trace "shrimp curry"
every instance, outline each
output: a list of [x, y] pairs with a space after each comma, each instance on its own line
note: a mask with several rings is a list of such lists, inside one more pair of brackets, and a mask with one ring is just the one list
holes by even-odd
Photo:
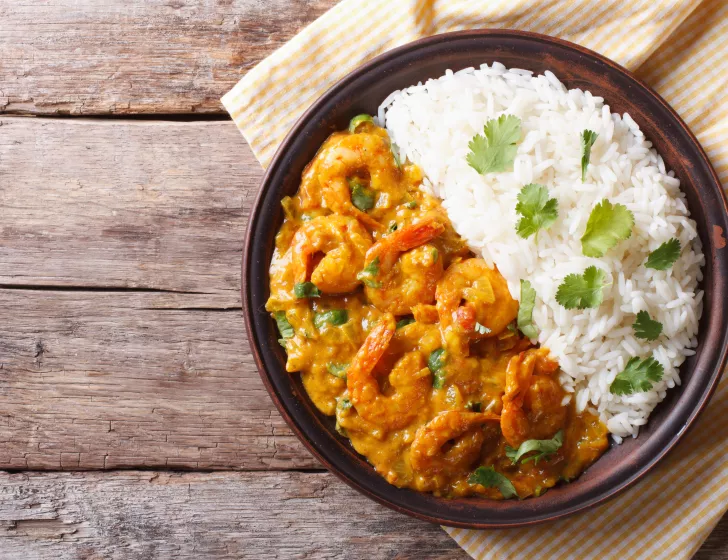
[[298, 193], [282, 200], [285, 215], [270, 268], [270, 296], [266, 307], [278, 324], [287, 357], [287, 372], [299, 372], [309, 397], [323, 414], [335, 417], [337, 431], [392, 485], [449, 497], [479, 495], [494, 499], [537, 496], [560, 481], [574, 479], [608, 448], [607, 429], [588, 409], [579, 414], [558, 381], [559, 367], [546, 348], [537, 348], [514, 327], [519, 307], [499, 272], [472, 254], [451, 225], [444, 207], [422, 187], [423, 172], [410, 162], [399, 162], [385, 130], [376, 126], [368, 116], [353, 118], [348, 131], [332, 133], [304, 171]]

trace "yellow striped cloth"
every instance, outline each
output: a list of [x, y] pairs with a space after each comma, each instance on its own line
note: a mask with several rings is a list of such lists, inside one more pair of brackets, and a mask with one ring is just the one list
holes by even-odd
[[[629, 68], [663, 95], [688, 123], [708, 153], [724, 185], [728, 177], [728, 4], [724, 0], [403, 0], [344, 0], [245, 75], [222, 101], [263, 166], [267, 166], [282, 139], [302, 112], [337, 80], [373, 56], [418, 38], [450, 31], [480, 28], [510, 28], [544, 33], [576, 42], [603, 54]], [[728, 508], [728, 382], [726, 378], [696, 426], [662, 464], [629, 491], [593, 510], [550, 524], [520, 529], [481, 531], [444, 528], [472, 557], [480, 559], [587, 559], [686, 559], [692, 556]]]

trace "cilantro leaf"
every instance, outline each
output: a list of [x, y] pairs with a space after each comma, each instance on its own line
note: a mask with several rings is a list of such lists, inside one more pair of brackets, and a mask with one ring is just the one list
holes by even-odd
[[446, 360], [445, 348], [440, 348], [433, 351], [430, 355], [427, 363], [428, 367], [433, 375], [433, 387], [436, 389], [440, 389], [444, 386], [445, 376], [444, 367]]
[[667, 270], [676, 262], [680, 255], [681, 249], [681, 245], [679, 240], [675, 238], [671, 238], [671, 239], [660, 245], [656, 250], [651, 252], [645, 264], [646, 268], [651, 268], [657, 270]]
[[331, 363], [327, 363], [327, 371], [331, 374], [341, 379], [347, 380], [345, 379], [347, 378], [346, 374], [349, 364], [347, 363], [341, 364]]
[[521, 295], [517, 318], [517, 325], [519, 330], [527, 337], [531, 339], [538, 339], [539, 331], [532, 321], [532, 317], [536, 296], [536, 291], [528, 280], [521, 280]]
[[607, 250], [616, 246], [618, 242], [629, 238], [634, 224], [634, 217], [631, 211], [621, 204], [612, 205], [607, 199], [603, 199], [592, 210], [587, 223], [585, 232], [581, 239], [583, 254], [588, 257], [602, 257]]
[[576, 274], [570, 274], [565, 277], [564, 280], [557, 290], [556, 297], [556, 301], [567, 309], [574, 309], [597, 308], [603, 302], [603, 292], [604, 282], [606, 275], [604, 271], [594, 266], [589, 266], [582, 275]]
[[333, 326], [339, 326], [345, 324], [348, 320], [348, 313], [346, 309], [333, 309], [328, 311], [316, 313], [313, 320], [314, 326], [318, 329], [322, 328], [327, 323]]
[[396, 329], [399, 329], [410, 324], [414, 323], [415, 321], [414, 317], [407, 317], [400, 319], [396, 324]]
[[391, 233], [397, 230], [398, 229], [398, 225], [395, 221], [391, 221], [388, 227], [388, 233]]
[[278, 341], [283, 348], [287, 348], [287, 340], [291, 338], [296, 334], [292, 326], [287, 319], [285, 311], [280, 311], [276, 311], [273, 315], [280, 333], [281, 337]]
[[538, 232], [542, 228], [546, 229], [552, 225], [556, 220], [558, 216], [558, 201], [554, 198], [549, 199], [547, 187], [532, 183], [523, 187], [518, 196], [518, 202], [516, 206], [516, 212], [521, 215], [516, 227], [518, 235], [524, 239]]
[[352, 406], [350, 399], [346, 398], [338, 398], [337, 401], [337, 409], [344, 411], [349, 410]]
[[321, 292], [314, 283], [310, 282], [304, 282], [300, 283], [296, 283], [294, 286], [294, 292], [295, 296], [299, 299], [304, 298], [317, 298], [321, 296]]
[[380, 261], [379, 257], [375, 257], [361, 272], [357, 273], [357, 279], [361, 281], [370, 288], [382, 288], [382, 283], [373, 279], [379, 274], [380, 266]]
[[596, 132], [587, 129], [582, 132], [581, 136], [582, 154], [581, 165], [582, 175], [581, 173], [582, 183], [585, 182], [587, 168], [590, 162], [591, 149], [598, 136]]
[[516, 144], [521, 136], [521, 119], [512, 115], [502, 115], [496, 119], [488, 120], [484, 128], [484, 135], [475, 135], [468, 146], [471, 151], [467, 156], [467, 163], [480, 174], [507, 171], [511, 169], [517, 150]]
[[625, 369], [616, 376], [610, 387], [610, 392], [617, 395], [630, 395], [636, 392], [643, 392], [648, 391], [653, 387], [653, 382], [657, 382], [662, 379], [664, 372], [664, 368], [658, 361], [651, 357], [641, 361], [638, 357], [633, 357], [627, 364]]
[[[533, 439], [524, 441], [517, 449], [507, 446], [505, 447], [506, 456], [511, 459], [513, 465], [517, 464], [520, 459], [523, 464], [533, 459], [536, 465], [539, 460], [547, 458], [562, 447], [564, 439], [564, 434], [563, 430], [559, 430], [552, 439], [540, 440]], [[538, 452], [537, 453], [522, 460], [523, 456], [534, 451]]]
[[364, 212], [374, 207], [375, 197], [373, 192], [362, 184], [358, 179], [354, 179], [349, 182], [349, 186], [351, 191], [351, 200], [353, 205], [358, 209]]
[[492, 487], [497, 488], [505, 499], [514, 497], [518, 497], [517, 491], [509, 479], [500, 473], [496, 472], [493, 466], [485, 467], [480, 466], [468, 477], [468, 483], [472, 485], [478, 484], [488, 488]]
[[659, 337], [663, 329], [663, 325], [659, 322], [652, 319], [647, 311], [641, 311], [637, 314], [637, 318], [633, 325], [635, 332], [635, 336], [638, 338], [653, 341]]

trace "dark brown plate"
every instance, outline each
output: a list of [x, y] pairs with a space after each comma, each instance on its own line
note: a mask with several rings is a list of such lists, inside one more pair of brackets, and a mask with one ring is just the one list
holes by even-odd
[[[675, 445], [708, 402], [725, 365], [728, 336], [726, 326], [728, 257], [724, 235], [728, 228], [725, 196], [706, 155], [689, 129], [663, 99], [619, 65], [589, 50], [564, 41], [530, 33], [499, 30], [484, 30], [441, 35], [411, 43], [389, 52], [360, 67], [329, 90], [301, 117], [280, 147], [265, 176], [249, 222], [243, 258], [242, 300], [249, 339], [263, 380], [275, 404], [295, 433], [320, 461], [351, 486], [379, 502], [401, 512], [445, 525], [475, 528], [511, 527], [551, 520], [591, 507], [622, 491], [645, 474]], [[639, 436], [611, 449], [576, 481], [556, 487], [539, 498], [496, 502], [477, 498], [447, 500], [391, 486], [335, 432], [333, 419], [323, 416], [313, 406], [301, 384], [299, 375], [285, 373], [285, 355], [279, 343], [275, 324], [263, 308], [269, 294], [269, 269], [276, 233], [282, 222], [281, 197], [295, 194], [304, 168], [330, 133], [345, 128], [350, 118], [359, 113], [375, 114], [379, 104], [391, 92], [443, 74], [448, 69], [456, 70], [495, 61], [540, 73], [549, 69], [570, 88], [582, 88], [604, 98], [614, 112], [629, 112], [680, 179], [701, 238], [706, 259], [703, 284], [705, 296], [697, 353], [681, 366], [682, 386], [670, 391], [666, 400], [658, 406]]]

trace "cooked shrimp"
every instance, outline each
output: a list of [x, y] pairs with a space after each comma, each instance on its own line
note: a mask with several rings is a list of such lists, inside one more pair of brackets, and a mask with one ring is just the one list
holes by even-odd
[[392, 154], [388, 140], [381, 135], [370, 133], [360, 133], [343, 136], [322, 153], [318, 166], [318, 179], [322, 192], [323, 201], [328, 208], [335, 212], [355, 217], [374, 230], [380, 230], [384, 227], [373, 218], [355, 206], [352, 202], [348, 179], [364, 172], [368, 175], [370, 188], [376, 192], [385, 191], [399, 183], [399, 170]]
[[443, 261], [436, 247], [425, 244], [440, 235], [446, 228], [431, 215], [416, 223], [406, 226], [379, 240], [367, 252], [366, 261], [368, 265], [375, 264], [376, 272], [372, 273], [366, 283], [365, 292], [370, 302], [380, 310], [398, 315], [408, 314], [414, 306], [434, 302], [436, 285], [443, 273]]
[[567, 410], [561, 403], [565, 393], [559, 383], [551, 375], [558, 370], [558, 364], [549, 359], [547, 349], [531, 349], [516, 355], [509, 361], [506, 372], [506, 388], [502, 400], [501, 429], [506, 442], [512, 447], [516, 448], [527, 439], [541, 439], [552, 437], [565, 422]]
[[395, 332], [394, 318], [390, 315], [381, 320], [369, 334], [354, 358], [347, 372], [347, 386], [351, 401], [360, 416], [366, 420], [380, 427], [395, 430], [407, 426], [419, 413], [423, 407], [425, 398], [432, 386], [431, 374], [426, 365], [424, 356], [418, 351], [406, 353], [394, 366], [389, 375], [388, 380], [393, 390], [393, 394], [384, 394], [373, 372], [375, 367], [387, 350]]
[[[484, 423], [491, 421], [498, 422], [499, 416], [488, 413], [465, 412], [454, 410], [450, 410], [441, 413], [425, 425], [419, 428], [411, 446], [410, 462], [414, 470], [421, 473], [433, 474], [443, 471], [454, 472], [468, 468], [478, 459], [484, 438], [483, 430], [479, 429]], [[443, 446], [454, 439], [452, 446], [445, 452]]]
[[[467, 355], [468, 351], [468, 342], [473, 339], [495, 336], [504, 330], [515, 318], [518, 312], [518, 302], [511, 298], [505, 279], [495, 269], [489, 267], [483, 259], [471, 258], [451, 265], [438, 283], [436, 291], [437, 308], [446, 344], [458, 352]], [[476, 329], [478, 323], [483, 327], [482, 332]]]
[[[361, 283], [356, 277], [358, 271], [363, 267], [366, 253], [372, 244], [371, 236], [356, 219], [346, 216], [330, 215], [315, 218], [300, 227], [293, 238], [292, 249], [292, 259], [293, 275], [296, 283], [304, 282], [310, 279], [323, 293], [338, 294], [352, 291]], [[314, 256], [323, 253], [321, 260], [315, 264]]]

